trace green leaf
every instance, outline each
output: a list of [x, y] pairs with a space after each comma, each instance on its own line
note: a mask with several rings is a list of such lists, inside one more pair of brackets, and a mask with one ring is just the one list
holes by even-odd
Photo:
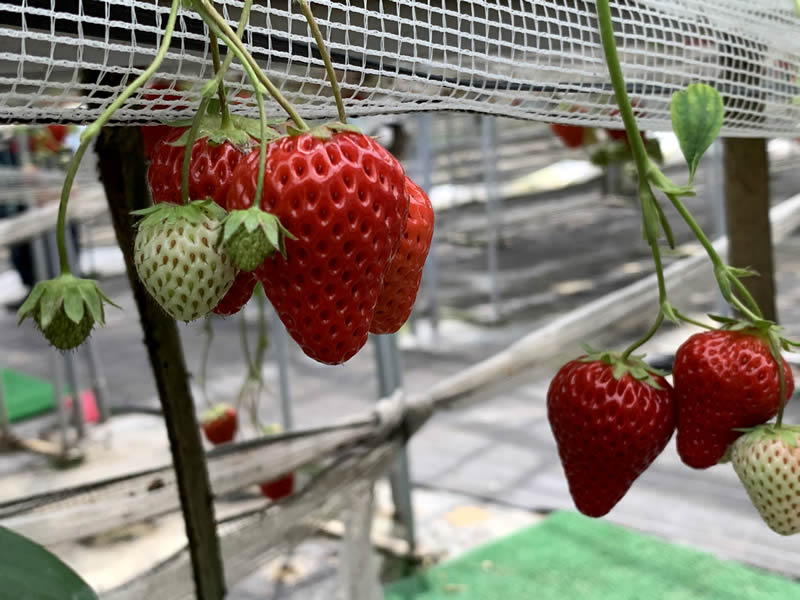
[[68, 318], [75, 323], [80, 323], [84, 315], [84, 301], [78, 286], [73, 285], [64, 287], [64, 310]]
[[690, 182], [693, 180], [697, 166], [702, 156], [718, 135], [724, 121], [724, 106], [720, 94], [712, 87], [706, 84], [695, 83], [688, 86], [686, 90], [673, 94], [670, 108], [673, 128], [690, 171]]
[[9, 598], [44, 600], [98, 600], [98, 596], [77, 574], [57, 557], [41, 546], [5, 528], [0, 527], [0, 590], [4, 591], [2, 595], [9, 594]]

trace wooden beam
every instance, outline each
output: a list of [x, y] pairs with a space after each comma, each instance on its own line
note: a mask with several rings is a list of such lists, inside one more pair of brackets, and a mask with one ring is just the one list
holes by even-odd
[[772, 235], [769, 216], [769, 179], [767, 141], [762, 138], [728, 138], [724, 144], [724, 158], [727, 231], [729, 240], [728, 261], [732, 266], [752, 268], [761, 276], [745, 278], [743, 282], [761, 308], [765, 317], [777, 321], [776, 308]]
[[222, 600], [226, 590], [207, 467], [177, 325], [150, 297], [138, 278], [133, 260], [135, 231], [132, 211], [150, 205], [141, 135], [136, 127], [104, 128], [98, 138], [96, 147], [100, 176], [104, 186], [117, 239], [124, 256], [129, 279], [140, 317], [144, 336], [165, 419], [189, 545], [196, 595], [199, 600]]

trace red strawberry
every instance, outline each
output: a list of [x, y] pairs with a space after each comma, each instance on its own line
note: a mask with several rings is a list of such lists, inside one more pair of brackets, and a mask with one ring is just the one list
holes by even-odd
[[426, 258], [431, 244], [434, 227], [434, 211], [429, 199], [423, 190], [406, 176], [406, 187], [409, 198], [409, 206], [407, 226], [399, 248], [387, 272], [369, 332], [377, 334], [394, 333], [407, 321], [413, 307], [419, 287]]
[[582, 126], [564, 124], [560, 123], [551, 123], [550, 128], [562, 141], [568, 148], [580, 148], [584, 143], [586, 128]]
[[[145, 156], [149, 158], [160, 141], [174, 130], [173, 126], [160, 124], [140, 127], [140, 130], [143, 140]], [[167, 102], [173, 102], [181, 99], [181, 95], [170, 94], [162, 95], [151, 93], [142, 95], [144, 100], [154, 100], [160, 97]], [[157, 90], [168, 90], [172, 88], [169, 81], [156, 81], [148, 86], [148, 89]], [[150, 107], [151, 111], [162, 111], [170, 108], [172, 105], [161, 104], [157, 104]], [[183, 106], [178, 106], [175, 110], [180, 110], [186, 108]], [[178, 84], [177, 89], [180, 89], [180, 84]]]
[[[701, 469], [715, 465], [722, 459], [728, 448], [742, 433], [733, 429], [752, 427], [766, 422], [777, 414], [780, 402], [778, 371], [766, 340], [752, 330], [715, 330], [694, 334], [680, 346], [676, 354], [673, 371], [676, 400], [678, 404], [677, 448], [683, 462], [691, 467]], [[783, 360], [787, 400], [795, 389], [790, 366]]]
[[202, 427], [205, 435], [209, 442], [215, 445], [231, 442], [234, 438], [237, 430], [237, 412], [235, 408], [226, 404], [219, 404], [203, 413], [202, 418]]
[[293, 473], [289, 473], [284, 475], [277, 479], [269, 482], [264, 483], [259, 486], [262, 493], [265, 497], [275, 501], [282, 499], [291, 495], [294, 490], [294, 484], [295, 478]]
[[245, 306], [252, 296], [255, 286], [258, 281], [256, 275], [251, 272], [239, 271], [237, 274], [232, 286], [213, 310], [214, 313], [221, 316], [230, 316], [239, 312]]
[[[408, 216], [408, 200], [403, 169], [394, 157], [368, 136], [352, 132], [340, 132], [326, 135], [306, 133], [281, 139], [270, 144], [267, 151], [266, 170], [261, 208], [274, 215], [296, 238], [285, 242], [286, 258], [277, 253], [267, 259], [256, 271], [268, 297], [290, 334], [307, 355], [323, 363], [338, 364], [347, 361], [365, 344], [386, 271], [399, 246]], [[255, 150], [235, 171], [228, 194], [227, 210], [249, 208], [255, 194], [258, 156]]]
[[[605, 353], [571, 361], [562, 367], [551, 382], [547, 396], [548, 416], [573, 500], [578, 510], [589, 516], [598, 517], [607, 514], [625, 494], [636, 479], [655, 459], [669, 442], [675, 427], [675, 408], [672, 389], [663, 377], [649, 373], [639, 359], [629, 359], [627, 368], [616, 356]], [[653, 382], [662, 389], [653, 387]]]
[[[216, 145], [205, 138], [195, 140], [192, 152], [189, 176], [189, 195], [192, 200], [210, 198], [224, 208], [228, 185], [233, 171], [245, 155], [242, 150], [228, 140]], [[185, 146], [172, 145], [184, 134], [185, 128], [173, 128], [173, 131], [159, 142], [152, 154], [148, 172], [148, 179], [154, 203], [168, 202], [178, 204], [182, 204], [181, 189], [181, 177]]]

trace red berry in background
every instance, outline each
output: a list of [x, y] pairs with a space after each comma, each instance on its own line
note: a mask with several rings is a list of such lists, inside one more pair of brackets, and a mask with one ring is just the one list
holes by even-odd
[[547, 396], [548, 417], [557, 445], [572, 497], [578, 510], [587, 516], [598, 517], [605, 515], [618, 503], [641, 473], [645, 471], [666, 446], [675, 430], [675, 406], [672, 389], [664, 377], [652, 376], [652, 380], [662, 389], [657, 389], [627, 373], [616, 380], [612, 364], [599, 360], [584, 361], [580, 359], [568, 362], [558, 372], [550, 384]]
[[[676, 354], [673, 370], [675, 395], [678, 406], [677, 448], [682, 461], [690, 467], [701, 469], [715, 465], [724, 457], [729, 447], [743, 433], [733, 429], [752, 427], [766, 422], [776, 415], [780, 407], [778, 370], [765, 339], [753, 331], [713, 330], [693, 335], [680, 346]], [[794, 390], [794, 383], [790, 366], [783, 360], [786, 401], [790, 398]]]
[[214, 313], [221, 316], [230, 316], [239, 312], [245, 306], [252, 296], [255, 286], [258, 281], [255, 273], [243, 271], [239, 271], [231, 287], [213, 310]]
[[[276, 254], [266, 260], [256, 271], [268, 297], [291, 336], [310, 358], [329, 364], [340, 364], [355, 355], [366, 342], [385, 275], [401, 241], [408, 215], [408, 200], [403, 169], [397, 160], [369, 136], [352, 132], [342, 132], [323, 138], [307, 133], [278, 140], [268, 146], [261, 209], [275, 215], [296, 240], [286, 239], [286, 258]], [[246, 209], [252, 204], [256, 186], [258, 154], [254, 151], [237, 168], [228, 191], [227, 210]]]
[[[194, 141], [189, 172], [189, 195], [191, 200], [210, 198], [224, 208], [229, 181], [235, 168], [246, 155], [242, 150], [227, 140], [219, 145], [210, 143], [206, 137]], [[147, 177], [154, 203], [170, 202], [176, 204], [182, 204], [181, 187], [182, 169], [185, 147], [172, 145], [184, 134], [185, 128], [175, 128], [158, 143], [152, 154]]]
[[571, 125], [559, 123], [551, 123], [550, 126], [551, 130], [555, 133], [568, 148], [578, 148], [583, 145], [586, 131], [586, 127], [575, 125]]
[[388, 269], [377, 303], [370, 331], [376, 334], [394, 333], [400, 329], [410, 316], [420, 284], [424, 266], [431, 244], [434, 228], [434, 212], [429, 198], [420, 187], [407, 177], [406, 183], [409, 199], [409, 204], [407, 225], [398, 250]]
[[275, 502], [291, 495], [294, 491], [295, 477], [293, 473], [289, 474], [286, 474], [275, 480], [265, 483], [259, 485], [260, 489], [263, 496]]
[[230, 442], [234, 439], [238, 425], [237, 412], [235, 408], [226, 404], [220, 404], [203, 413], [201, 420], [202, 427], [207, 440], [214, 445], [218, 445]]

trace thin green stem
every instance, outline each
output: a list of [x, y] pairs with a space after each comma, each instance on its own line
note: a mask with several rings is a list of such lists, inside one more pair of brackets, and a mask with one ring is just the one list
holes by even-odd
[[211, 47], [212, 59], [213, 67], [215, 75], [215, 79], [219, 80], [217, 87], [218, 96], [221, 114], [221, 128], [226, 129], [231, 128], [231, 120], [227, 102], [227, 96], [224, 84], [224, 75], [220, 77], [221, 64], [217, 37], [211, 30], [209, 33], [209, 43]]
[[[215, 89], [217, 89], [222, 82], [225, 75], [230, 66], [235, 55], [233, 52], [228, 52], [213, 80], [209, 82], [204, 90], [203, 95], [213, 94]], [[249, 18], [253, 0], [245, 0], [235, 34], [237, 39], [241, 40]]]
[[655, 320], [651, 326], [644, 335], [633, 343], [627, 348], [626, 348], [622, 354], [622, 359], [627, 360], [633, 352], [653, 337], [663, 323], [664, 317], [663, 312], [659, 311]]
[[673, 309], [676, 316], [682, 321], [696, 326], [704, 329], [711, 330], [716, 328], [710, 325], [693, 319], [685, 315], [678, 310], [677, 309]]
[[253, 373], [253, 362], [249, 344], [247, 328], [247, 324], [244, 311], [242, 311], [240, 319], [240, 338], [243, 354], [248, 367], [248, 372]]
[[181, 190], [182, 202], [184, 205], [189, 204], [190, 200], [189, 187], [189, 179], [191, 156], [193, 151], [193, 147], [204, 116], [211, 99], [205, 96], [201, 101], [196, 113], [189, 131], [185, 147], [181, 174], [182, 178], [181, 183]]
[[117, 109], [142, 85], [156, 72], [168, 50], [176, 21], [180, 0], [173, 0], [169, 16], [165, 28], [161, 44], [151, 65], [130, 84], [95, 121], [86, 128], [80, 138], [80, 146], [73, 157], [67, 170], [61, 192], [57, 224], [57, 242], [61, 272], [67, 274], [71, 273], [66, 249], [65, 232], [67, 209], [72, 186], [83, 157], [91, 142], [95, 138]]
[[214, 335], [212, 323], [212, 315], [209, 314], [205, 316], [203, 329], [205, 336], [201, 359], [200, 376], [200, 381], [204, 402], [207, 408], [211, 407], [207, 391], [207, 382], [208, 364], [210, 356], [210, 350]]
[[[719, 281], [719, 272], [725, 268], [725, 266], [721, 258], [714, 248], [713, 245], [678, 196], [671, 194], [666, 194], [676, 210], [687, 224], [706, 252], [713, 266], [715, 275], [721, 288], [722, 286]], [[763, 319], [763, 317], [760, 309], [752, 296], [741, 283], [737, 277], [731, 277], [732, 282], [750, 305], [751, 303], [752, 310], [746, 306], [733, 295], [732, 298], [734, 306], [747, 317], [753, 320]]]
[[269, 341], [266, 317], [266, 297], [259, 291], [255, 293], [258, 312], [258, 340], [256, 352], [256, 363], [258, 367], [258, 371], [259, 379], [262, 379], [261, 374], [261, 366], [265, 358], [266, 352], [269, 346]]
[[257, 62], [248, 51], [242, 42], [236, 36], [224, 18], [218, 13], [209, 0], [199, 0], [196, 9], [209, 26], [219, 37], [223, 39], [231, 50], [235, 50], [242, 63], [247, 63], [268, 92], [284, 110], [294, 122], [298, 129], [302, 131], [310, 131], [309, 127], [295, 109], [261, 70]]
[[779, 382], [779, 407], [776, 422], [776, 427], [781, 427], [784, 410], [786, 387], [785, 376], [783, 367], [783, 363], [779, 348], [772, 352], [777, 352], [776, 363], [777, 363]]
[[57, 222], [57, 243], [60, 265], [61, 274], [71, 274], [66, 245], [66, 219], [68, 202], [72, 186], [82, 159], [89, 146], [90, 140], [82, 141], [78, 149], [72, 159], [65, 177], [60, 200]]
[[267, 121], [262, 92], [256, 81], [252, 81], [258, 106], [260, 123], [260, 131], [261, 137], [259, 149], [259, 164], [257, 178], [256, 194], [253, 200], [253, 206], [260, 209], [264, 183], [267, 141], [266, 137], [267, 125]]
[[644, 146], [627, 92], [623, 75], [617, 51], [610, 9], [609, 0], [597, 0], [597, 12], [603, 48], [609, 73], [617, 102], [634, 158], [640, 180], [646, 180], [650, 163]]
[[340, 122], [346, 124], [346, 115], [339, 85], [333, 65], [323, 37], [309, 5], [305, 0], [296, 0], [307, 21], [324, 63], [336, 103]]

